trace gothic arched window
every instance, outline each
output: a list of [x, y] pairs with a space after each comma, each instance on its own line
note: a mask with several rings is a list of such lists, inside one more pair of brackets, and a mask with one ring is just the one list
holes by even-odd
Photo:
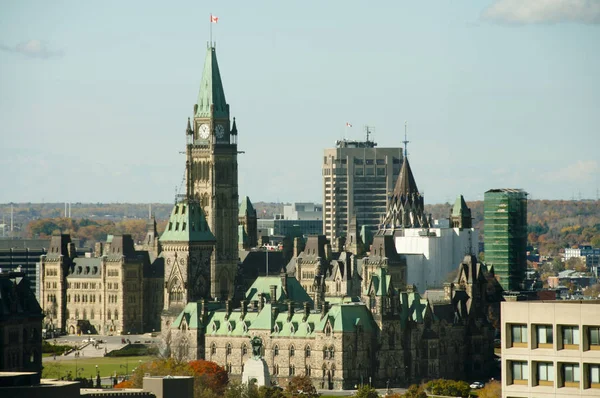
[[226, 353], [227, 355], [231, 355], [232, 349], [232, 347], [230, 343], [228, 343], [226, 347]]
[[311, 355], [311, 350], [310, 346], [306, 346], [305, 351], [305, 357], [309, 358]]
[[292, 344], [292, 346], [290, 346], [289, 351], [289, 356], [291, 357], [295, 356], [295, 348]]
[[273, 354], [274, 356], [278, 356], [279, 354], [279, 349], [278, 345], [275, 345], [273, 350]]

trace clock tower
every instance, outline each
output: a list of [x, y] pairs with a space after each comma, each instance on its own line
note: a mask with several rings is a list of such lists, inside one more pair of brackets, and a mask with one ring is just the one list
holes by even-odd
[[229, 107], [226, 101], [214, 46], [208, 46], [197, 102], [194, 106], [193, 121], [187, 133], [187, 143], [190, 156], [187, 172], [192, 174], [189, 179], [191, 185], [190, 190], [204, 211], [209, 226], [216, 239], [215, 249], [212, 254], [210, 293], [211, 297], [219, 299], [232, 298], [234, 290], [234, 282], [238, 261], [238, 196], [237, 131], [235, 120], [231, 123]]

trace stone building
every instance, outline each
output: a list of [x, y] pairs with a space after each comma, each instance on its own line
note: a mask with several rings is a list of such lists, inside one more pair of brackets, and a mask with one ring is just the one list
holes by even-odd
[[14, 372], [18, 371], [31, 372], [40, 372], [42, 367], [42, 321], [44, 317], [42, 310], [30, 287], [30, 283], [24, 272], [0, 272], [0, 372]]
[[71, 334], [80, 333], [98, 333], [102, 334], [123, 333], [140, 333], [161, 327], [156, 322], [162, 308], [162, 295], [151, 294], [162, 284], [163, 274], [160, 263], [152, 263], [149, 251], [136, 251], [131, 235], [121, 235], [109, 236], [105, 244], [97, 243], [95, 253], [82, 257], [78, 257], [69, 235], [52, 235], [47, 255], [41, 256], [40, 265], [42, 282], [40, 289], [41, 304], [46, 318], [44, 322], [45, 329], [56, 330]]

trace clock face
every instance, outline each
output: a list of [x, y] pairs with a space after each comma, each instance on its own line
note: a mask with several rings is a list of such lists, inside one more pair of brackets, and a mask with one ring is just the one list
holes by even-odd
[[223, 138], [225, 131], [223, 125], [217, 125], [216, 128], [216, 135], [219, 139]]
[[202, 139], [207, 139], [209, 135], [209, 125], [207, 124], [201, 124], [199, 127], [199, 137]]

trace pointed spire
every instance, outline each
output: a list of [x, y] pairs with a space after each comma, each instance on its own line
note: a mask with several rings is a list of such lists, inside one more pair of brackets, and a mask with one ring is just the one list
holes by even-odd
[[237, 129], [235, 117], [233, 119], [233, 124], [231, 130], [231, 135], [237, 135], [238, 132]]
[[394, 189], [393, 197], [399, 197], [403, 195], [415, 194], [419, 193], [416, 182], [409, 164], [408, 158], [405, 157], [403, 163], [399, 176]]
[[216, 51], [214, 47], [209, 46], [207, 51], [197, 104], [198, 106], [196, 112], [195, 117], [204, 117], [229, 118], [229, 107], [226, 101], [216, 56]]
[[193, 133], [193, 131], [191, 127], [190, 118], [188, 117], [186, 130], [186, 134], [188, 135], [192, 135]]

